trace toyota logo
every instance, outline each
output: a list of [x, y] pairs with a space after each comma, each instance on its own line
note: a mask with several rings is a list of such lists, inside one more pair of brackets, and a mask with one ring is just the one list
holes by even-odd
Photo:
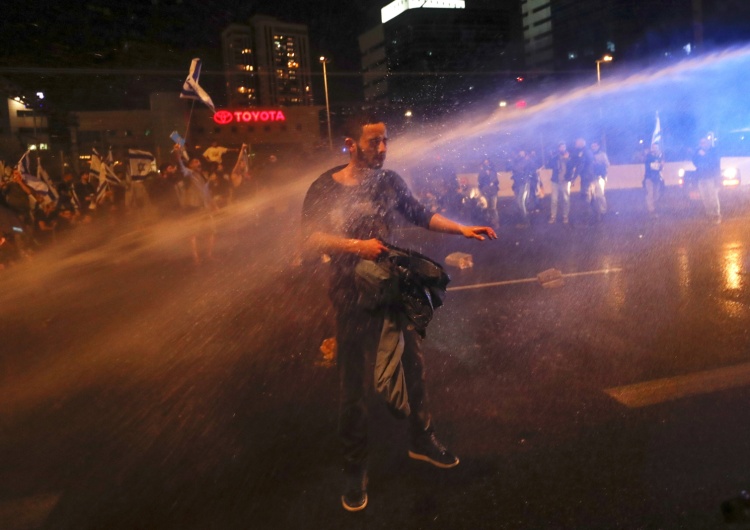
[[214, 121], [218, 124], [223, 125], [233, 122], [233, 115], [231, 112], [224, 110], [220, 110], [215, 113], [213, 117]]

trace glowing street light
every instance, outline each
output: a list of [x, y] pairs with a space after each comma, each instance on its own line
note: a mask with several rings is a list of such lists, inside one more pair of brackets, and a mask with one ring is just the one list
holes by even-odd
[[332, 141], [331, 122], [330, 113], [329, 98], [327, 80], [327, 75], [326, 64], [331, 61], [322, 55], [319, 59], [323, 67], [324, 85], [326, 106], [327, 118], [327, 127], [328, 133], [329, 149], [333, 149]]
[[596, 62], [597, 74], [597, 85], [599, 85], [601, 81], [600, 68], [600, 64], [603, 62], [611, 62], [614, 58], [610, 55], [605, 55], [601, 59], [594, 61]]

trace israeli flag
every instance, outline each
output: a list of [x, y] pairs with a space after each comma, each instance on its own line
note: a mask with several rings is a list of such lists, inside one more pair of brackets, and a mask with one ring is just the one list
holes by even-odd
[[40, 181], [45, 183], [48, 187], [48, 196], [52, 201], [57, 202], [59, 198], [59, 193], [56, 188], [52, 183], [46, 170], [42, 166], [40, 157], [37, 160], [37, 177]]
[[17, 164], [17, 169], [20, 173], [23, 181], [27, 186], [36, 192], [44, 194], [49, 194], [49, 186], [43, 181], [32, 174], [30, 168], [29, 151], [27, 150]]
[[656, 115], [656, 119], [655, 128], [652, 135], [651, 145], [658, 144], [661, 146], [662, 140], [662, 136], [659, 116], [657, 111]]
[[155, 156], [151, 153], [146, 151], [132, 149], [128, 149], [128, 156], [129, 163], [128, 167], [130, 176], [132, 180], [144, 180], [149, 173], [158, 172]]
[[90, 172], [91, 176], [96, 177], [99, 181], [99, 186], [103, 185], [105, 181], [111, 184], [118, 185], [122, 185], [122, 181], [114, 171], [112, 168], [113, 160], [111, 149], [109, 152], [107, 158], [102, 158], [97, 151], [93, 148], [90, 164]]
[[200, 100], [215, 113], [215, 107], [210, 97], [198, 83], [201, 67], [201, 60], [198, 58], [194, 58], [191, 63], [188, 76], [183, 84], [179, 98]]

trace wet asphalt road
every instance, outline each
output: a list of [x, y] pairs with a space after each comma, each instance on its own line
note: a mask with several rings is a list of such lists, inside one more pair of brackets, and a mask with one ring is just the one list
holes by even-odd
[[531, 278], [549, 268], [588, 275], [566, 277], [564, 287], [544, 290], [536, 281], [451, 291], [429, 328], [425, 349], [431, 406], [440, 438], [461, 457], [460, 467], [444, 471], [407, 459], [405, 427], [372, 398], [369, 506], [360, 514], [345, 513], [339, 502], [341, 482], [336, 434], [337, 380], [334, 368], [323, 359], [318, 346], [333, 332], [323, 278], [296, 264], [296, 204], [286, 212], [264, 213], [262, 225], [232, 218], [221, 227], [217, 262], [194, 269], [177, 237], [167, 244], [143, 234], [125, 233], [93, 247], [90, 242], [1, 277], [0, 429], [0, 529], [350, 529], [725, 528], [719, 505], [750, 486], [750, 428], [747, 410], [750, 387], [738, 382], [714, 390], [701, 387], [681, 399], [665, 398], [647, 406], [627, 406], [611, 397], [609, 389], [744, 365], [750, 361], [748, 258], [750, 205], [745, 195], [725, 204], [725, 223], [712, 226], [672, 193], [659, 220], [647, 221], [637, 191], [610, 194], [611, 211], [600, 225], [548, 226], [541, 216], [527, 229], [516, 229], [510, 205], [504, 204], [499, 241], [481, 243], [409, 229], [399, 231], [397, 242], [441, 260], [454, 250], [473, 254], [474, 268], [450, 271], [453, 288]]

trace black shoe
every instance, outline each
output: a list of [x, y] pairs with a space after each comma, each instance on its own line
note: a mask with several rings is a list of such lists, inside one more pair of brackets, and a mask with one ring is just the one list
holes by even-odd
[[367, 486], [368, 478], [366, 469], [362, 468], [361, 469], [346, 473], [346, 488], [344, 493], [341, 497], [342, 507], [349, 512], [357, 512], [365, 509], [368, 503]]
[[456, 467], [459, 463], [459, 459], [448, 450], [436, 437], [431, 429], [412, 437], [408, 454], [410, 458], [427, 462], [437, 467], [445, 469]]

